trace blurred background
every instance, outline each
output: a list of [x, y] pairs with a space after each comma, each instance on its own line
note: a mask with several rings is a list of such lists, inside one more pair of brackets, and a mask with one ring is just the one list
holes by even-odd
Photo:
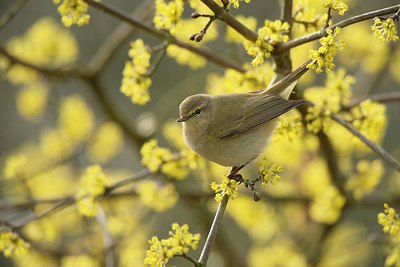
[[[152, 138], [158, 140], [158, 145], [176, 153], [184, 148], [177, 119], [179, 103], [186, 97], [196, 93], [229, 91], [222, 84], [235, 83], [238, 75], [210, 62], [199, 68], [181, 65], [167, 52], [151, 77], [152, 84], [149, 89], [151, 100], [145, 105], [133, 104], [131, 99], [120, 92], [122, 76], [131, 41], [141, 39], [150, 47], [162, 46], [161, 41], [139, 30], [130, 28], [117, 19], [93, 7], [89, 8], [90, 24], [82, 26], [63, 27], [54, 1], [33, 1], [1, 0], [0, 5], [0, 18], [4, 19], [18, 3], [26, 2], [10, 21], [0, 28], [0, 49], [38, 66], [61, 71], [40, 76], [9, 68], [1, 52], [0, 110], [0, 226], [17, 226], [18, 235], [31, 244], [28, 253], [6, 257], [0, 254], [0, 266], [144, 266], [143, 260], [151, 237], [167, 238], [172, 223], [189, 224], [190, 232], [202, 234], [199, 248], [188, 253], [198, 259], [217, 205], [209, 185], [213, 181], [219, 181], [229, 170], [194, 157], [195, 166], [184, 168], [184, 177], [169, 177], [162, 172], [156, 172], [115, 191], [113, 196], [101, 201], [101, 211], [94, 217], [84, 216], [77, 211], [76, 205], [68, 205], [54, 211], [53, 207], [79, 193], [80, 181], [88, 166], [99, 163], [112, 184], [143, 171], [141, 146]], [[332, 125], [332, 133], [326, 133], [332, 144], [335, 161], [342, 174], [338, 184], [334, 180], [321, 139], [318, 134], [308, 133], [304, 128], [291, 140], [282, 136], [265, 153], [269, 161], [282, 164], [281, 183], [260, 188], [263, 195], [262, 202], [253, 202], [250, 191], [242, 186], [238, 198], [229, 202], [208, 266], [383, 266], [387, 256], [399, 244], [388, 239], [377, 222], [377, 214], [383, 211], [383, 202], [399, 206], [399, 175], [367, 148], [359, 144], [351, 145], [355, 138]], [[344, 28], [337, 37], [345, 42], [347, 49], [337, 54], [335, 72], [342, 68], [357, 81], [351, 87], [354, 100], [364, 100], [371, 95], [398, 92], [400, 80], [400, 49], [397, 42], [383, 43], [373, 38], [371, 20]], [[215, 39], [210, 32], [200, 44], [240, 64], [249, 64], [251, 60], [240, 43], [228, 42], [225, 36], [227, 28], [222, 21], [214, 21], [211, 31], [219, 32]], [[400, 159], [400, 144], [398, 139], [400, 106], [397, 101], [387, 101], [383, 127], [375, 140], [395, 158]], [[274, 20], [280, 17], [280, 1], [253, 1], [230, 11], [235, 16], [255, 17], [260, 27], [265, 19]], [[117, 9], [133, 14], [150, 26], [154, 15], [154, 1], [106, 1]], [[369, 11], [396, 5], [399, 1], [353, 1], [346, 1], [350, 8], [343, 17], [334, 12], [333, 23]], [[328, 75], [309, 71], [300, 81], [297, 90], [307, 97], [307, 90], [323, 90]], [[293, 68], [298, 67], [307, 60], [309, 48], [318, 48], [318, 40], [292, 50]], [[267, 60], [255, 75], [265, 75], [261, 82], [251, 84], [267, 86], [273, 74], [273, 64]], [[22, 179], [9, 179], [5, 171], [12, 157], [22, 168]], [[62, 139], [56, 130], [64, 126], [78, 136], [74, 144]], [[246, 177], [257, 176], [259, 160], [243, 170]], [[55, 61], [40, 60], [40, 48], [54, 52]], [[294, 11], [308, 5], [320, 6], [319, 1], [294, 1]], [[369, 192], [358, 198], [355, 188], [371, 183]], [[173, 258], [170, 266], [193, 266], [182, 258]], [[373, 175], [369, 180], [358, 179], [355, 186], [348, 185], [351, 177]], [[193, 10], [187, 2], [182, 17], [189, 21]], [[50, 29], [41, 35], [32, 29], [39, 24]], [[38, 220], [30, 220], [50, 209], [52, 213]], [[86, 74], [99, 67], [94, 78]], [[207, 23], [205, 19], [200, 21], [198, 31]], [[53, 34], [64, 44], [50, 40]], [[35, 84], [45, 84], [45, 89], [37, 89]], [[301, 114], [294, 110], [287, 118]], [[158, 57], [163, 52], [154, 52], [152, 59]], [[298, 28], [293, 35], [302, 33]], [[68, 73], [72, 68], [79, 71]]]

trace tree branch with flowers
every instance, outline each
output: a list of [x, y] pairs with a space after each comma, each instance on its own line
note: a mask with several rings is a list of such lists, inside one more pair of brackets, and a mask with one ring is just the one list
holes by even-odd
[[[26, 136], [30, 143], [18, 142], [2, 154], [3, 170], [0, 180], [0, 249], [8, 260], [5, 265], [23, 266], [25, 262], [36, 262], [41, 266], [184, 266], [305, 266], [335, 264], [338, 246], [354, 252], [351, 240], [377, 239], [360, 247], [351, 257], [341, 254], [345, 264], [356, 266], [368, 262], [373, 265], [397, 266], [399, 243], [397, 206], [399, 179], [398, 143], [393, 138], [393, 117], [399, 98], [397, 93], [400, 55], [397, 30], [400, 5], [384, 6], [368, 12], [354, 1], [328, 0], [282, 0], [280, 19], [268, 11], [270, 3], [257, 3], [253, 1], [207, 0], [196, 1], [168, 0], [145, 1], [140, 4], [103, 2], [92, 0], [54, 0], [50, 8], [62, 18], [39, 18], [21, 34], [14, 32], [15, 22], [24, 21], [22, 14], [34, 6], [33, 1], [18, 0], [0, 18], [0, 26], [5, 33], [0, 44], [0, 65], [4, 85], [15, 89], [15, 111], [28, 127], [36, 127], [35, 136]], [[238, 175], [227, 175], [228, 171], [202, 159], [185, 146], [179, 126], [170, 118], [176, 116], [179, 100], [190, 94], [202, 91], [211, 94], [250, 92], [270, 87], [273, 93], [299, 79], [299, 83], [291, 99], [305, 98], [310, 102], [281, 117], [270, 145], [262, 156]], [[96, 40], [97, 52], [86, 55], [88, 48], [79, 54], [78, 42], [85, 42], [86, 38]], [[90, 27], [112, 31], [103, 38], [91, 38]], [[377, 247], [386, 261], [378, 263], [369, 255]], [[115, 30], [102, 22], [102, 18], [112, 19]], [[114, 69], [122, 71], [116, 82], [112, 74]], [[377, 236], [385, 238], [386, 251]], [[136, 9], [130, 14], [124, 7]], [[170, 83], [175, 77], [180, 82]]]

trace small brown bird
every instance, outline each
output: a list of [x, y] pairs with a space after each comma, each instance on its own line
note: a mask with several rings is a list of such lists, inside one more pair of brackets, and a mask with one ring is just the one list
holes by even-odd
[[297, 82], [297, 80], [285, 88], [281, 88], [280, 93], [276, 94], [271, 94], [271, 90], [267, 89], [263, 91], [254, 93], [239, 93], [216, 95], [198, 94], [187, 97], [179, 106], [180, 117], [177, 121], [183, 123], [183, 133], [186, 144], [195, 152], [204, 158], [224, 166], [233, 166], [231, 173], [235, 173], [251, 161], [258, 157], [264, 150], [277, 124], [276, 118], [305, 102], [305, 100], [287, 100]]

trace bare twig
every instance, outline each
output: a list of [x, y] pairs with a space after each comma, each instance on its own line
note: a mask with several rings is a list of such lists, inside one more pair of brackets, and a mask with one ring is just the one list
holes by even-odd
[[104, 211], [102, 207], [100, 206], [99, 206], [96, 214], [96, 218], [102, 231], [103, 235], [105, 254], [105, 261], [104, 266], [107, 267], [112, 267], [116, 265], [116, 256], [113, 247], [113, 240], [110, 232], [107, 225], [107, 219]]
[[20, 1], [16, 1], [14, 5], [13, 5], [8, 12], [3, 15], [0, 19], [0, 29], [1, 29], [10, 22], [13, 18], [24, 6], [28, 1], [29, 0], [18, 0]]
[[364, 99], [356, 99], [352, 101], [351, 102], [350, 104], [346, 106], [346, 109], [349, 109], [358, 105], [363, 101], [367, 99], [369, 99], [372, 101], [382, 103], [387, 103], [400, 101], [400, 92], [398, 91], [392, 91], [394, 92], [389, 92], [377, 94], [373, 94]]
[[336, 27], [343, 28], [356, 23], [374, 18], [374, 17], [391, 14], [397, 12], [399, 8], [399, 5], [389, 7], [369, 12], [352, 17], [344, 20], [332, 25], [329, 27], [313, 33], [294, 39], [288, 41], [288, 42], [278, 45], [273, 53], [280, 53], [287, 50], [300, 45], [306, 43], [319, 39], [327, 35], [326, 30], [329, 29], [335, 29]]
[[344, 127], [357, 137], [365, 144], [369, 147], [396, 171], [400, 172], [400, 163], [380, 146], [370, 140], [361, 133], [350, 124], [343, 119], [337, 115], [332, 113], [331, 116], [332, 119]]
[[229, 200], [229, 195], [225, 194], [220, 202], [217, 210], [211, 227], [209, 232], [205, 243], [199, 259], [199, 266], [206, 266], [206, 264], [210, 255], [212, 246], [213, 246], [216, 236], [218, 228], [220, 224]]

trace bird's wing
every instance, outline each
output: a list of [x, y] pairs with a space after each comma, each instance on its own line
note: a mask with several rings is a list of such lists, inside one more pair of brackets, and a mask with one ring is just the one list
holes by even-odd
[[220, 140], [236, 136], [264, 123], [268, 122], [289, 111], [295, 107], [305, 102], [305, 100], [287, 100], [277, 95], [271, 95], [259, 96], [259, 95], [248, 99], [244, 105], [242, 109], [246, 111], [243, 115], [239, 115], [232, 119], [228, 127], [226, 127], [224, 132], [218, 136]]

